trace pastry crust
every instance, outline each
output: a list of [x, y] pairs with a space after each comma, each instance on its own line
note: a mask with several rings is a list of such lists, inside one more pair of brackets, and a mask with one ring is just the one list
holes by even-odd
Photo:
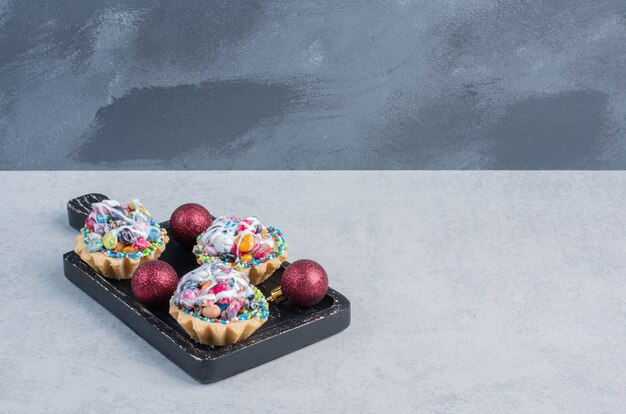
[[184, 312], [179, 308], [170, 300], [169, 313], [193, 339], [205, 345], [222, 346], [233, 344], [239, 341], [246, 339], [267, 321], [267, 318], [263, 319], [256, 317], [246, 320], [242, 320], [225, 324], [217, 322], [211, 322], [205, 321]]
[[277, 257], [262, 263], [254, 267], [243, 268], [239, 269], [241, 272], [246, 274], [249, 278], [252, 285], [257, 285], [263, 282], [271, 276], [281, 265], [285, 260], [286, 262], [288, 256], [286, 252], [284, 252], [279, 256]]
[[74, 252], [80, 256], [83, 261], [103, 276], [112, 279], [131, 279], [134, 272], [140, 264], [157, 259], [163, 253], [170, 238], [166, 235], [163, 239], [163, 243], [154, 250], [151, 255], [138, 258], [131, 258], [127, 257], [121, 258], [113, 258], [105, 255], [100, 252], [89, 252], [84, 241], [82, 228], [80, 232], [76, 237], [76, 245]]

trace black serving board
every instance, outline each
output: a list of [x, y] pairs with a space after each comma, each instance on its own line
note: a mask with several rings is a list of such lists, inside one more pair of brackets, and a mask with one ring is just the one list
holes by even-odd
[[[103, 277], [85, 263], [72, 251], [63, 255], [65, 277], [72, 282], [131, 328], [135, 332], [200, 383], [215, 382], [260, 365], [333, 335], [348, 327], [350, 323], [350, 303], [346, 297], [330, 287], [321, 303], [309, 308], [303, 308], [284, 302], [278, 304], [270, 303], [270, 314], [267, 322], [246, 340], [229, 346], [215, 347], [200, 344], [191, 339], [169, 314], [166, 306], [159, 308], [149, 308], [136, 301], [132, 294], [129, 280], [118, 281]], [[179, 277], [198, 266], [191, 251], [171, 238], [160, 259], [172, 265]], [[83, 225], [92, 204], [108, 197], [93, 193], [73, 199], [67, 205], [69, 224], [79, 230]], [[258, 287], [266, 296], [273, 287], [279, 286], [283, 270], [290, 264], [286, 262], [271, 277]], [[167, 228], [169, 222], [162, 222], [162, 226]]]

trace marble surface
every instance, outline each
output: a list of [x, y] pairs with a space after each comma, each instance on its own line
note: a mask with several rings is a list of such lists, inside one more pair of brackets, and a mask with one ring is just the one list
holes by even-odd
[[[0, 303], [0, 413], [200, 412], [218, 407], [220, 412], [308, 412], [557, 413], [616, 413], [626, 411], [626, 352], [626, 290], [624, 282], [626, 241], [626, 174], [603, 172], [163, 172], [0, 172], [0, 186], [3, 190], [1, 231], [3, 299]], [[352, 301], [352, 325], [342, 333], [252, 370], [211, 385], [198, 384], [63, 277], [61, 254], [72, 249], [74, 232], [67, 224], [64, 205], [69, 198], [89, 192], [101, 192], [124, 201], [138, 196], [158, 219], [166, 220], [173, 209], [184, 202], [200, 202], [216, 213], [258, 213], [266, 222], [279, 224], [289, 241], [291, 258], [313, 258], [326, 266], [332, 285]]]
[[626, 64], [626, 2], [622, 0], [401, 0], [231, 1], [113, 0], [0, 0], [0, 169], [483, 169], [626, 169], [626, 87], [624, 71]]

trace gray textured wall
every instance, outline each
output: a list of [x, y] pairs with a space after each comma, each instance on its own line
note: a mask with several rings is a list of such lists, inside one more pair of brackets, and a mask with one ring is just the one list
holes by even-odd
[[597, 169], [626, 167], [626, 1], [606, 0], [327, 1], [234, 2], [230, 1], [159, 2], [87, 0], [64, 0], [45, 2], [0, 0], [0, 169], [115, 168], [280, 169], [336, 168], [513, 169]]

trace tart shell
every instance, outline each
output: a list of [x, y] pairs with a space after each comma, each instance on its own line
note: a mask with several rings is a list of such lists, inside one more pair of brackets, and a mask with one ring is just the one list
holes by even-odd
[[267, 321], [267, 318], [263, 319], [257, 317], [246, 320], [241, 320], [226, 324], [205, 321], [184, 312], [179, 308], [170, 300], [169, 313], [193, 339], [205, 345], [222, 346], [233, 344], [246, 339]]
[[254, 267], [240, 268], [239, 270], [249, 276], [250, 284], [257, 285], [263, 282], [276, 271], [287, 258], [288, 256], [286, 252], [277, 257], [262, 263]]
[[158, 259], [165, 249], [169, 238], [167, 235], [163, 238], [163, 243], [154, 250], [151, 255], [138, 258], [131, 258], [127, 257], [121, 258], [114, 258], [107, 256], [100, 252], [89, 252], [83, 238], [83, 231], [82, 228], [80, 232], [76, 237], [76, 245], [74, 251], [85, 262], [91, 267], [103, 276], [113, 279], [131, 279], [134, 272], [138, 266], [146, 262]]

